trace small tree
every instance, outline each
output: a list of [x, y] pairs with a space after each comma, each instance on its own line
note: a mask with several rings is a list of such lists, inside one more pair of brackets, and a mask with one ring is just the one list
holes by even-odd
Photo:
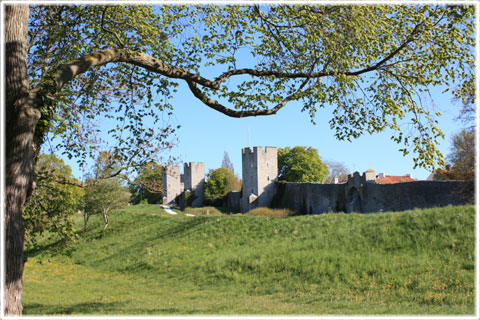
[[224, 168], [226, 168], [231, 171], [234, 172], [234, 170], [233, 163], [230, 161], [229, 156], [227, 151], [224, 151], [224, 156], [221, 167]]
[[83, 189], [67, 183], [74, 183], [71, 168], [53, 154], [41, 154], [35, 167], [35, 173], [36, 187], [26, 203], [23, 215], [25, 223], [25, 239], [28, 246], [35, 246], [35, 236], [48, 231], [52, 239], [58, 237], [63, 240], [72, 239], [74, 235], [74, 231], [72, 216], [78, 211], [83, 193]]
[[293, 148], [288, 147], [284, 148], [279, 148], [278, 153], [279, 181], [298, 182], [314, 182], [323, 183], [329, 174], [328, 166], [322, 162], [318, 153], [317, 149], [310, 147], [297, 146]]
[[207, 180], [205, 186], [205, 203], [217, 206], [221, 206], [223, 201], [229, 192], [233, 191], [237, 191], [241, 189], [241, 185], [240, 180], [236, 177], [234, 173], [226, 168], [224, 167], [208, 171], [210, 172], [207, 175]]
[[474, 180], [475, 176], [475, 129], [470, 128], [468, 129], [464, 129], [452, 137], [452, 144], [450, 153], [447, 157], [447, 161], [452, 164], [447, 167], [452, 169], [444, 170], [436, 170], [435, 179], [442, 180]]
[[349, 170], [344, 163], [340, 162], [332, 161], [324, 161], [326, 165], [327, 165], [329, 170], [329, 174], [325, 182], [326, 183], [331, 183], [329, 184], [335, 183], [335, 179], [337, 178], [339, 183], [340, 182], [346, 182], [348, 179], [348, 175], [350, 172]]
[[137, 178], [133, 182], [129, 184], [129, 188], [132, 195], [132, 203], [137, 204], [145, 200], [150, 204], [154, 204], [161, 203], [163, 198], [162, 181], [162, 167], [158, 164], [154, 162], [145, 164], [139, 171]]
[[105, 225], [104, 230], [108, 227], [109, 221], [109, 214], [112, 210], [121, 208], [127, 205], [130, 198], [130, 194], [127, 189], [128, 188], [122, 186], [120, 180], [115, 178], [109, 178], [111, 179], [99, 180], [97, 184], [92, 185], [86, 188], [84, 199], [84, 231], [86, 233], [89, 217], [96, 214], [99, 214], [103, 216]]

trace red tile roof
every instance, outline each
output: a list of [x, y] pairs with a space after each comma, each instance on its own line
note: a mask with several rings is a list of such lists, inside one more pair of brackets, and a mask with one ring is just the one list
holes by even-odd
[[392, 184], [399, 183], [416, 181], [416, 180], [410, 177], [406, 176], [389, 176], [387, 175], [383, 178], [376, 178], [376, 183], [379, 184]]

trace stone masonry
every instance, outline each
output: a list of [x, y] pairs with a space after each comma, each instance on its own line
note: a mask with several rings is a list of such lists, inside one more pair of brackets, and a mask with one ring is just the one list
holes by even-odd
[[247, 148], [242, 148], [242, 177], [243, 181], [242, 190], [242, 197], [240, 200], [240, 206], [241, 212], [247, 212], [257, 207], [269, 207], [275, 191], [275, 186], [273, 182], [277, 180], [278, 174], [278, 152], [276, 147], [266, 147], [264, 151], [262, 147], [253, 147], [253, 149]]
[[205, 163], [203, 162], [196, 163], [192, 162], [184, 163], [184, 190], [189, 191], [193, 193], [193, 200], [190, 207], [199, 207], [203, 206], [204, 195], [205, 173]]
[[184, 187], [181, 181], [180, 166], [174, 166], [172, 167], [164, 167], [162, 175], [163, 195], [163, 204], [170, 204], [175, 202], [175, 198], [183, 192]]
[[[416, 208], [426, 208], [470, 203], [474, 193], [474, 182], [468, 181], [403, 181], [387, 184], [378, 181], [385, 178], [383, 174], [378, 175], [371, 169], [361, 175], [357, 172], [348, 176], [348, 182], [341, 184], [332, 184], [285, 182], [277, 182], [278, 174], [278, 152], [276, 147], [255, 147], [242, 149], [242, 175], [243, 183], [241, 192], [231, 192], [226, 200], [225, 205], [236, 211], [247, 212], [258, 207], [288, 208], [300, 214], [318, 214], [328, 212], [355, 212], [364, 213], [386, 211], [401, 211]], [[203, 206], [205, 177], [205, 163], [184, 163], [184, 174], [180, 175], [180, 167], [172, 167], [164, 168], [162, 179], [164, 190], [163, 204], [173, 204], [177, 200], [179, 205], [185, 205], [187, 194], [190, 200], [190, 194], [183, 191], [192, 191], [193, 195], [192, 207], [198, 207]]]

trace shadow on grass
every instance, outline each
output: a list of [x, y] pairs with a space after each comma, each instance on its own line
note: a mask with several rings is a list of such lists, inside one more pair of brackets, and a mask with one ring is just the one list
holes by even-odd
[[157, 240], [162, 240], [170, 238], [175, 238], [180, 235], [193, 229], [200, 225], [204, 224], [209, 219], [205, 217], [197, 217], [194, 219], [188, 219], [186, 223], [184, 220], [176, 225], [160, 232], [154, 235], [137, 242], [118, 251], [114, 254], [101, 259], [97, 262], [105, 262], [109, 260], [119, 258], [117, 257], [122, 257], [131, 252], [135, 249], [141, 249], [148, 246], [153, 242]]
[[130, 303], [129, 302], [122, 302], [111, 302], [107, 303], [97, 302], [88, 302], [75, 304], [65, 305], [34, 304], [31, 304], [24, 306], [23, 313], [25, 315], [31, 315], [35, 316], [42, 315], [60, 315], [83, 314], [93, 315], [112, 314], [169, 314], [178, 313], [181, 311], [176, 308], [169, 308], [147, 309], [148, 310], [124, 308]]
[[61, 239], [56, 241], [42, 245], [37, 245], [31, 248], [25, 249], [25, 254], [27, 257], [31, 257], [35, 256], [39, 254], [44, 254], [46, 253], [52, 256], [60, 255], [71, 256], [75, 249], [72, 245], [71, 241]]
[[239, 213], [240, 212], [230, 209], [232, 208], [224, 207], [214, 207], [218, 210], [224, 214], [231, 215]]

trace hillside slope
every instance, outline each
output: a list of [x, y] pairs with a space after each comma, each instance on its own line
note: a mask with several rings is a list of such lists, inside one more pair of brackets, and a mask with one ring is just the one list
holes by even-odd
[[474, 285], [475, 209], [471, 206], [364, 215], [354, 214], [332, 214], [283, 218], [253, 217], [238, 215], [217, 217], [168, 215], [156, 208], [135, 206], [112, 214], [110, 228], [102, 234], [101, 221], [97, 221], [96, 228], [60, 252], [48, 248], [31, 253], [26, 266], [24, 302], [26, 314], [80, 313], [111, 314], [314, 314], [474, 314]]

